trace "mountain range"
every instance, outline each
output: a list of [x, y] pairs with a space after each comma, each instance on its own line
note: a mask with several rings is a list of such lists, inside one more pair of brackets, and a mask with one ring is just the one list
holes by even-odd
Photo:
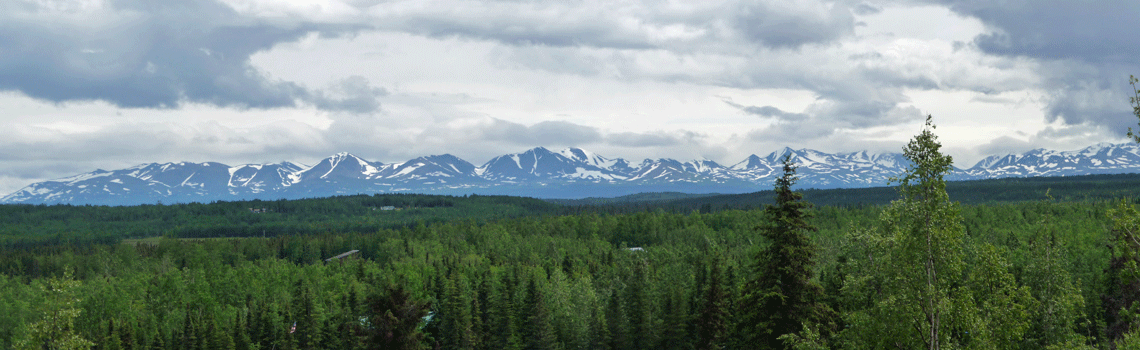
[[[263, 199], [286, 199], [367, 193], [492, 194], [555, 198], [612, 197], [644, 192], [744, 193], [770, 189], [781, 172], [781, 158], [788, 153], [797, 162], [800, 188], [843, 188], [887, 186], [891, 177], [903, 173], [910, 162], [900, 153], [827, 153], [814, 150], [785, 148], [762, 157], [753, 155], [734, 165], [725, 166], [710, 160], [681, 161], [665, 158], [644, 160], [635, 164], [620, 158], [607, 158], [580, 148], [569, 148], [558, 151], [538, 147], [520, 153], [497, 156], [479, 167], [449, 154], [421, 157], [398, 163], [372, 162], [348, 153], [338, 153], [309, 166], [288, 162], [231, 166], [214, 162], [149, 163], [114, 171], [99, 170], [64, 178], [36, 183], [1, 198], [0, 203], [128, 205], [154, 203], [207, 202], [221, 200]], [[1140, 146], [1133, 144], [1111, 144], [1103, 143], [1075, 151], [1057, 151], [1038, 149], [1023, 153], [987, 157], [968, 169], [954, 168], [947, 180], [969, 180], [1012, 177], [1063, 176], [1137, 172], [1140, 167]]]

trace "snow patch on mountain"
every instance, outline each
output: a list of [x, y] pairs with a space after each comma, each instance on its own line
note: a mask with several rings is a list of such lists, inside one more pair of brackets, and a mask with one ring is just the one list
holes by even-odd
[[[415, 158], [401, 163], [372, 162], [346, 152], [335, 154], [310, 167], [288, 162], [231, 166], [218, 163], [147, 163], [115, 171], [100, 170], [33, 184], [0, 199], [1, 203], [125, 204], [250, 199], [298, 198], [341, 194], [407, 192], [460, 194], [479, 193], [530, 195], [541, 193], [568, 198], [611, 193], [614, 188], [627, 192], [662, 191], [739, 193], [768, 189], [782, 172], [782, 158], [789, 155], [797, 165], [798, 186], [803, 188], [867, 187], [888, 185], [889, 178], [904, 173], [910, 162], [900, 153], [827, 153], [814, 150], [785, 148], [762, 157], [754, 155], [727, 167], [711, 160], [701, 159], [684, 162], [668, 158], [646, 159], [635, 165], [621, 158], [608, 158], [580, 148], [572, 147], [553, 152], [541, 146], [518, 153], [497, 156], [479, 167], [449, 154]], [[995, 155], [984, 159], [967, 169], [955, 168], [947, 178], [951, 180], [1037, 176], [1061, 176], [1140, 172], [1140, 146], [1133, 144], [1116, 145], [1103, 143], [1068, 152], [1038, 149], [1019, 154]]]

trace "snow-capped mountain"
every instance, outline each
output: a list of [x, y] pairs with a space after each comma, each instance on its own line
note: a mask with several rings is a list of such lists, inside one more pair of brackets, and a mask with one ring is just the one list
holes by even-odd
[[628, 178], [626, 174], [614, 171], [611, 167], [617, 162], [578, 148], [570, 148], [557, 153], [542, 147], [538, 147], [521, 153], [499, 156], [492, 159], [484, 165], [474, 170], [477, 175], [488, 180], [510, 183], [545, 182], [572, 179], [581, 179], [603, 181], [619, 181]]
[[990, 156], [979, 162], [975, 167], [965, 170], [965, 173], [977, 178], [1058, 176], [1128, 173], [1140, 171], [1140, 146], [1133, 144], [1114, 145], [1107, 143], [1101, 143], [1076, 151], [1057, 151], [1037, 149], [1021, 154], [1010, 154], [1002, 156]]
[[[217, 200], [298, 198], [346, 194], [406, 192], [449, 194], [508, 194], [556, 198], [611, 197], [641, 192], [672, 191], [695, 193], [739, 193], [770, 189], [782, 170], [782, 157], [789, 154], [798, 166], [799, 188], [834, 188], [886, 186], [889, 178], [904, 172], [909, 163], [900, 153], [828, 153], [807, 149], [784, 149], [762, 156], [752, 155], [740, 162], [727, 167], [710, 160], [646, 159], [636, 163], [619, 158], [607, 158], [580, 148], [569, 148], [558, 151], [537, 147], [523, 152], [499, 156], [478, 167], [450, 154], [421, 157], [398, 163], [373, 162], [348, 153], [338, 153], [308, 167], [288, 162], [231, 166], [219, 163], [149, 163], [115, 171], [98, 170], [65, 178], [32, 184], [0, 199], [0, 203], [136, 204], [163, 202], [205, 202]], [[953, 180], [1039, 176], [1062, 176], [1140, 172], [1140, 146], [1133, 144], [1099, 144], [1081, 150], [1064, 152], [1039, 149], [1024, 153], [989, 157], [966, 169], [955, 169], [947, 178]]]
[[292, 163], [286, 162], [275, 164], [251, 164], [232, 167], [215, 162], [197, 163], [180, 162], [143, 164], [121, 170], [109, 171], [99, 169], [92, 172], [33, 184], [0, 199], [0, 203], [53, 203], [98, 204], [177, 202], [203, 201], [227, 198], [253, 198], [260, 194], [272, 194], [288, 188], [293, 182], [292, 177], [304, 168]]
[[229, 168], [230, 177], [227, 185], [232, 189], [243, 189], [251, 193], [273, 192], [282, 190], [292, 184], [295, 180], [294, 175], [299, 173], [304, 167], [288, 162], [283, 162], [275, 164], [251, 164], [238, 166]]
[[456, 183], [475, 180], [475, 166], [468, 162], [449, 154], [443, 154], [416, 158], [405, 162], [388, 166], [377, 176], [381, 178], [408, 183], [430, 184], [435, 183]]

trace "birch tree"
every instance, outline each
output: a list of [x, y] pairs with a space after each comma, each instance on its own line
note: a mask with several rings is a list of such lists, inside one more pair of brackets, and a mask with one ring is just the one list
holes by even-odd
[[910, 343], [904, 348], [940, 349], [949, 342], [950, 334], [947, 330], [956, 323], [961, 323], [961, 315], [955, 313], [956, 306], [964, 306], [962, 287], [956, 283], [963, 274], [963, 259], [962, 242], [964, 231], [959, 207], [948, 199], [944, 177], [952, 168], [952, 157], [941, 153], [941, 146], [933, 132], [932, 118], [928, 116], [924, 130], [904, 147], [904, 156], [913, 163], [907, 172], [898, 179], [901, 199], [894, 201], [881, 216], [885, 232], [895, 237], [896, 252], [892, 266], [894, 271], [888, 282], [895, 291], [891, 298], [891, 307], [904, 316], [899, 325], [911, 329], [908, 337], [899, 340], [899, 344]]

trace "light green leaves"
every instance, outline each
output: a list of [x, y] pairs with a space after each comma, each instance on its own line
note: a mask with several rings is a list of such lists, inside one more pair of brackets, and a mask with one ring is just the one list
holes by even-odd
[[46, 349], [54, 350], [90, 349], [94, 344], [77, 334], [74, 328], [74, 320], [79, 317], [81, 310], [75, 305], [80, 301], [75, 295], [75, 291], [81, 283], [71, 278], [70, 273], [61, 278], [54, 278], [46, 281], [40, 286], [46, 298], [44, 315], [41, 320], [28, 325], [25, 335], [14, 344], [14, 348], [32, 350]]

